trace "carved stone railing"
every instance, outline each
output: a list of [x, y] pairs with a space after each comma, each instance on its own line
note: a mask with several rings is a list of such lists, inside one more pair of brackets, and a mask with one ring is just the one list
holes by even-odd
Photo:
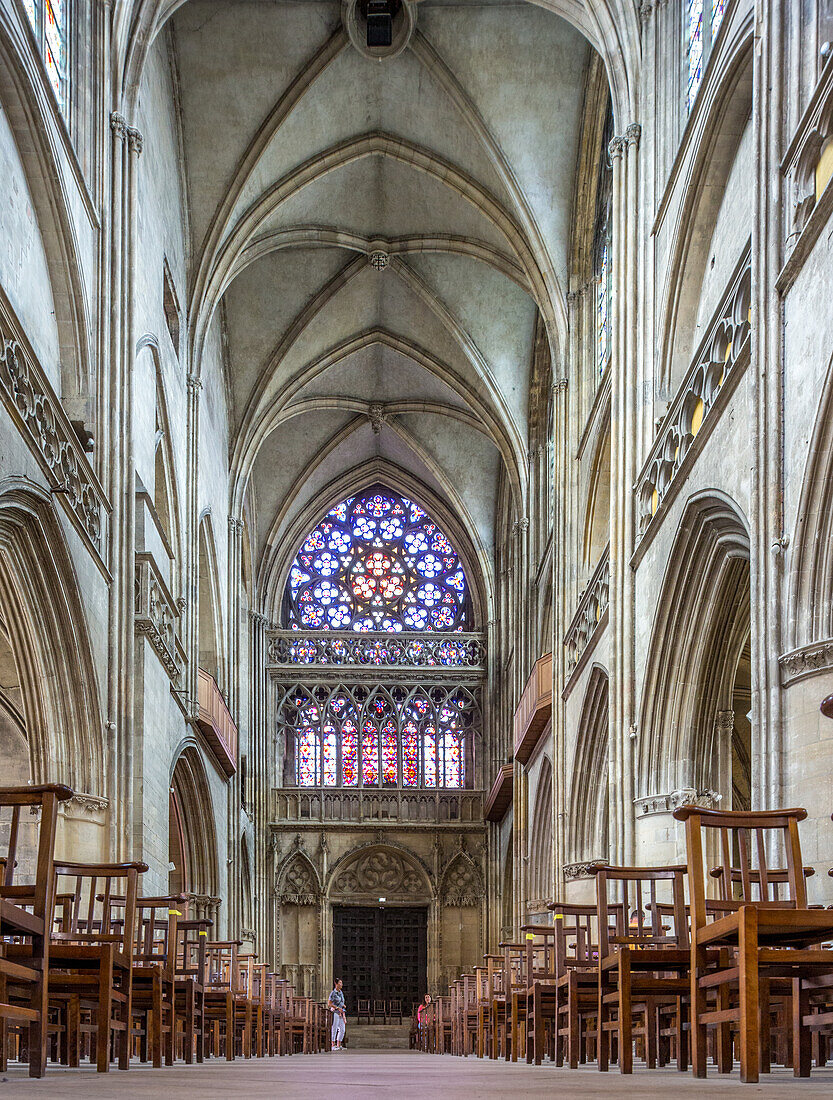
[[716, 410], [723, 408], [750, 359], [751, 333], [751, 276], [750, 253], [747, 247], [714, 315], [690, 368], [664, 418], [656, 439], [636, 483], [637, 540], [644, 540], [660, 514], [664, 514], [717, 421]]
[[267, 634], [267, 664], [272, 675], [281, 675], [284, 671], [296, 677], [299, 667], [311, 667], [325, 674], [329, 670], [340, 676], [348, 668], [351, 676], [366, 674], [377, 676], [380, 671], [391, 672], [416, 669], [469, 674], [484, 675], [486, 668], [486, 650], [484, 634], [476, 633], [403, 632], [399, 633], [359, 633], [347, 631], [310, 631], [276, 630]]
[[75, 526], [101, 559], [103, 540], [103, 516], [109, 509], [109, 503], [59, 399], [13, 318], [4, 296], [0, 293], [0, 398], [52, 484], [54, 495], [63, 504]]
[[237, 747], [238, 735], [236, 726], [224, 699], [213, 677], [204, 670], [199, 668], [198, 693], [198, 715], [195, 721], [227, 776], [233, 775], [237, 768]]
[[564, 643], [566, 651], [566, 670], [568, 678], [572, 675], [597, 632], [601, 630], [606, 622], [609, 603], [610, 562], [608, 544], [579, 602], [578, 607], [565, 636]]
[[136, 556], [135, 579], [135, 631], [146, 637], [159, 658], [174, 686], [180, 685], [185, 662], [185, 653], [176, 630], [176, 623], [179, 613], [172, 596], [151, 555], [139, 552]]
[[407, 823], [433, 825], [449, 823], [483, 824], [483, 791], [404, 790], [400, 788], [387, 790], [352, 788], [282, 788], [273, 790], [273, 818], [274, 822], [362, 823], [371, 822], [375, 825], [389, 821], [393, 825]]
[[833, 208], [833, 189], [830, 185], [833, 130], [833, 55], [830, 55], [783, 158], [781, 166], [784, 178], [785, 214], [785, 248], [786, 262], [775, 283], [782, 296], [789, 290], [828, 222]]

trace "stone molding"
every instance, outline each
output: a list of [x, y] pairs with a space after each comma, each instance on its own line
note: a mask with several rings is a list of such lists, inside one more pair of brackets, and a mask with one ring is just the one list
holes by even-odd
[[108, 798], [77, 792], [69, 799], [59, 804], [58, 810], [59, 815], [69, 820], [82, 820], [101, 825], [105, 825], [109, 802]]
[[566, 881], [574, 881], [580, 879], [589, 878], [593, 877], [594, 869], [600, 867], [609, 865], [609, 861], [605, 859], [597, 859], [580, 861], [563, 865], [563, 870]]
[[103, 511], [109, 511], [109, 504], [83, 449], [51, 385], [14, 319], [4, 294], [0, 293], [0, 397], [9, 414], [52, 483], [52, 492], [66, 508], [75, 525], [100, 557], [103, 537]]
[[146, 636], [173, 684], [180, 685], [185, 662], [184, 652], [176, 632], [175, 624], [180, 614], [167, 586], [150, 554], [138, 553], [136, 557], [135, 574], [135, 633]]
[[531, 899], [526, 901], [526, 911], [529, 913], [546, 913], [551, 899], [544, 898], [542, 899]]
[[782, 655], [778, 659], [780, 670], [781, 684], [785, 687], [804, 679], [833, 669], [833, 638], [823, 641], [811, 643]]
[[415, 670], [437, 669], [447, 676], [474, 671], [485, 675], [486, 661], [485, 636], [479, 633], [431, 633], [405, 632], [377, 637], [371, 634], [360, 634], [350, 631], [314, 631], [278, 630], [269, 632], [267, 643], [267, 664], [274, 674], [287, 668], [295, 678], [302, 669], [315, 668], [323, 674], [330, 672], [341, 677], [343, 668], [349, 668], [352, 676], [370, 672], [376, 678], [380, 669]]
[[691, 787], [677, 789], [669, 793], [641, 797], [633, 800], [637, 818], [658, 814], [670, 814], [682, 806], [698, 806], [702, 808], [714, 808], [723, 797], [719, 794], [709, 789], [698, 790]]

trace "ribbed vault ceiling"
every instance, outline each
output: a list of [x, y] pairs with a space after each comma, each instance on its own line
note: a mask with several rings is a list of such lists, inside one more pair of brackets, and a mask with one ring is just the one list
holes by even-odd
[[486, 563], [494, 556], [497, 486], [502, 471], [521, 502], [525, 489], [532, 352], [539, 310], [555, 353], [562, 344], [571, 214], [588, 44], [560, 17], [533, 4], [495, 0], [420, 0], [416, 31], [403, 53], [387, 61], [368, 60], [351, 45], [343, 28], [340, 4], [331, 0], [263, 1], [189, 0], [170, 20], [180, 96], [194, 275], [191, 306], [196, 349], [220, 307], [227, 332], [235, 507], [249, 494], [256, 570], [261, 572], [297, 517], [323, 496], [338, 497], [338, 482], [372, 465], [405, 472], [453, 510]]

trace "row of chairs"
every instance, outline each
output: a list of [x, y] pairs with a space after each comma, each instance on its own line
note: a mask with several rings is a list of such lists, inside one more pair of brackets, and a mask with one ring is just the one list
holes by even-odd
[[403, 1012], [401, 999], [381, 999], [357, 998], [357, 1023], [361, 1024], [363, 1020], [368, 1024], [402, 1024]]
[[143, 863], [87, 864], [54, 861], [58, 805], [74, 793], [60, 784], [0, 789], [0, 945], [0, 1071], [5, 1071], [9, 1057], [28, 1060], [30, 1077], [43, 1076], [48, 1059], [77, 1067], [86, 1056], [104, 1073], [114, 1059], [126, 1071], [133, 1056], [159, 1067], [180, 1058], [187, 1064], [211, 1057], [245, 1057], [316, 1052], [329, 1048], [326, 1005], [296, 995], [293, 987], [253, 955], [240, 952], [241, 941], [211, 941], [212, 920], [189, 919], [185, 895], [139, 897], [140, 876], [148, 869]]
[[683, 807], [674, 813], [686, 828], [687, 865], [658, 867], [597, 867], [595, 904], [552, 903], [553, 925], [525, 925], [522, 942], [505, 942], [470, 973], [462, 975], [425, 1013], [414, 1044], [428, 1052], [541, 1062], [546, 1057], [559, 1066], [595, 1063], [602, 1072], [617, 1063], [621, 1073], [632, 1073], [635, 1055], [651, 1069], [669, 1065], [705, 1078], [709, 1062], [727, 1074], [738, 1060], [742, 1082], [755, 1082], [775, 1064], [792, 1067], [795, 1077], [809, 1077], [813, 1062], [822, 1066], [829, 1060], [833, 1022], [833, 908], [807, 905], [806, 881], [814, 870], [802, 865], [798, 823], [807, 816], [803, 809], [741, 813]]

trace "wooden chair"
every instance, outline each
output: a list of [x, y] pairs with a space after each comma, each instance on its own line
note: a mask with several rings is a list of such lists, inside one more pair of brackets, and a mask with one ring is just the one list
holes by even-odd
[[365, 1018], [368, 1025], [370, 1024], [371, 1014], [371, 1000], [368, 998], [359, 998], [357, 1001], [357, 1024], [361, 1024], [363, 1018]]
[[381, 1022], [383, 1024], [387, 1023], [387, 1002], [383, 999], [374, 999], [372, 1012], [374, 1024]]
[[174, 985], [175, 1027], [175, 1041], [186, 1064], [192, 1064], [195, 1057], [198, 1063], [203, 1063], [208, 1031], [205, 1018], [205, 993], [208, 981], [207, 943], [213, 924], [213, 920], [184, 918], [177, 921], [176, 932], [176, 955]]
[[[754, 1083], [759, 1079], [762, 1035], [768, 1047], [769, 1002], [768, 983], [774, 978], [792, 978], [792, 1059], [794, 1076], [810, 1076], [812, 1011], [810, 1001], [813, 983], [833, 972], [833, 952], [816, 946], [833, 935], [833, 912], [808, 907], [797, 824], [807, 816], [803, 808], [743, 813], [682, 806], [673, 816], [685, 823], [691, 910], [691, 1028], [694, 1075], [706, 1077], [706, 1029], [720, 1022], [735, 1022], [739, 1030], [741, 1081]], [[713, 848], [721, 852], [725, 883], [731, 883], [737, 898], [708, 899], [705, 851]], [[788, 890], [777, 899], [769, 877], [770, 864], [786, 870]], [[708, 960], [708, 948], [728, 949], [728, 965]], [[716, 1010], [707, 1005], [706, 989], [715, 989], [723, 996]], [[741, 879], [736, 883], [731, 871], [736, 861]], [[725, 1005], [729, 993], [733, 994], [733, 1005]]]
[[[517, 1061], [518, 1039], [518, 1010], [520, 993], [525, 991], [526, 947], [525, 943], [512, 943], [504, 942], [499, 945], [504, 951], [498, 986], [492, 998], [491, 1043], [491, 1054], [493, 1059], [502, 1055], [506, 1061]], [[515, 1007], [515, 1011], [513, 1019], [513, 1002]]]
[[403, 1015], [401, 998], [390, 999], [388, 1006], [388, 1021], [392, 1024], [394, 1021], [401, 1026]]
[[[22, 788], [0, 788], [0, 809], [3, 823], [8, 830], [0, 861], [0, 936], [13, 938], [14, 944], [4, 945], [0, 954], [0, 1070], [6, 1070], [7, 1028], [9, 1023], [27, 1031], [29, 1077], [40, 1077], [44, 1075], [47, 1053], [48, 971], [50, 938], [49, 933], [53, 920], [55, 889], [53, 866], [58, 804], [72, 797], [74, 791], [57, 783]], [[36, 849], [32, 865], [28, 867], [18, 851], [22, 807], [28, 810], [23, 823], [32, 822], [32, 814], [39, 812]]]
[[[81, 1035], [95, 1035], [95, 1056], [98, 1073], [109, 1071], [111, 1033], [115, 1033], [119, 1069], [129, 1069], [132, 1014], [132, 973], [138, 876], [147, 870], [145, 863], [102, 864], [54, 863], [54, 871], [55, 894], [73, 894], [71, 903], [64, 905], [60, 919], [52, 933], [49, 951], [49, 999], [58, 1011], [64, 1013], [69, 1065], [78, 1065]], [[110, 900], [115, 897], [124, 898], [117, 914]]]
[[[688, 1066], [685, 1004], [689, 990], [690, 949], [684, 883], [686, 868], [680, 865], [655, 868], [601, 866], [595, 868], [597, 891], [597, 919], [599, 940], [598, 1041], [598, 1067], [602, 1072], [609, 1068], [611, 1032], [617, 1037], [619, 1070], [625, 1075], [633, 1071], [633, 1048], [635, 1036], [642, 1035], [648, 1068], [657, 1067], [658, 1026], [656, 1013], [659, 1004], [672, 1005], [676, 1012], [678, 1036], [677, 1069], [684, 1070]], [[662, 907], [657, 888], [665, 883], [671, 890], [670, 904]], [[622, 894], [625, 908], [615, 907]]]
[[[139, 1056], [141, 1061], [152, 1061], [154, 1068], [161, 1068], [163, 1057], [166, 1065], [173, 1065], [175, 1052], [175, 998], [177, 919], [183, 916], [187, 906], [186, 895], [137, 898], [134, 936], [132, 980], [132, 1011], [133, 1035], [140, 1039]], [[123, 919], [123, 909], [126, 899], [122, 897], [111, 897], [110, 902], [114, 925]]]
[[[208, 980], [204, 992], [205, 1053], [219, 1058], [222, 1049], [227, 1061], [234, 1060], [235, 1054], [240, 988], [238, 957], [239, 941], [209, 941], [206, 946], [206, 957]], [[244, 1019], [243, 1049], [251, 1053], [251, 1030], [246, 1031]]]

